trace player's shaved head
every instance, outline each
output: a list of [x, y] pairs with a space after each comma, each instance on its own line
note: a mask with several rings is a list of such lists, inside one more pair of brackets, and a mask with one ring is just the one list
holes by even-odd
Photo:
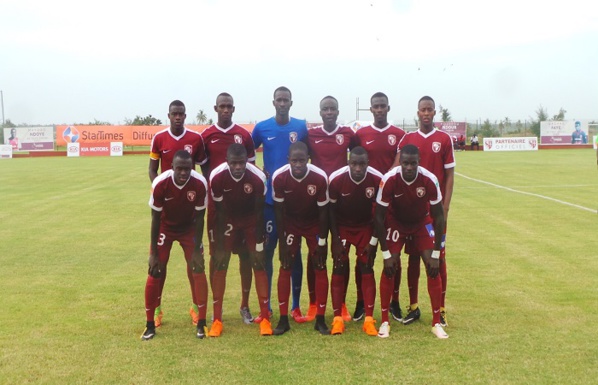
[[360, 146], [353, 148], [350, 152], [351, 155], [360, 155], [358, 156], [364, 155], [368, 156], [368, 154], [366, 150], [362, 147]]
[[184, 150], [178, 150], [175, 154], [173, 158], [173, 162], [176, 159], [187, 160], [191, 160], [192, 158], [191, 154], [188, 151]]
[[230, 94], [226, 92], [223, 92], [218, 95], [216, 100], [216, 104], [218, 104], [218, 100], [222, 97], [228, 97], [232, 99], [230, 100], [234, 100], [232, 96], [231, 94], [230, 96]]
[[435, 109], [435, 102], [433, 98], [429, 96], [422, 96], [418, 102], [418, 106], [419, 108], [419, 104], [423, 101], [431, 101]]
[[387, 104], [388, 104], [388, 99], [387, 95], [381, 92], [375, 92], [377, 93], [373, 94], [370, 100], [371, 104], [374, 98], [383, 98], [385, 99]]
[[241, 144], [237, 143], [232, 143], [227, 149], [227, 155], [226, 153], [227, 158], [234, 157], [247, 157], [247, 151], [245, 147]]
[[276, 99], [276, 93], [280, 91], [284, 92], [288, 92], [291, 99], [292, 99], [292, 94], [289, 88], [288, 88], [284, 86], [279, 86], [281, 87], [276, 88], [273, 94], [273, 98]]
[[401, 155], [405, 154], [406, 155], [419, 155], [419, 151], [418, 147], [412, 144], [408, 144], [401, 148], [400, 153]]
[[305, 153], [306, 155], [308, 154], [308, 150], [307, 146], [304, 142], [298, 141], [299, 142], [292, 143], [289, 148], [288, 155], [290, 156], [291, 153], [295, 151], [301, 151]]
[[183, 102], [179, 100], [175, 100], [171, 102], [169, 106], [169, 111], [170, 109], [170, 108], [174, 106], [175, 107], [181, 107], [185, 108], [185, 106]]

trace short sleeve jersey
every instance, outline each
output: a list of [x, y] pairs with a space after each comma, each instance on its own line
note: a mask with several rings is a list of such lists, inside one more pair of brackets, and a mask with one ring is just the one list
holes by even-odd
[[257, 167], [247, 162], [245, 174], [238, 180], [231, 175], [229, 167], [227, 163], [222, 163], [211, 172], [210, 177], [210, 188], [213, 200], [216, 202], [222, 202], [227, 219], [233, 223], [245, 222], [251, 220], [255, 221], [256, 209], [255, 204], [256, 200], [256, 196], [264, 196], [266, 192], [265, 184], [266, 180], [265, 174]]
[[255, 162], [255, 147], [250, 133], [243, 127], [233, 123], [227, 128], [222, 128], [215, 124], [205, 129], [202, 133], [206, 154], [206, 160], [203, 164], [209, 164], [210, 172], [218, 166], [226, 161], [226, 153], [230, 145], [234, 143], [242, 144], [246, 149], [249, 162]]
[[332, 173], [329, 180], [329, 194], [330, 202], [336, 204], [336, 217], [338, 225], [353, 227], [361, 227], [373, 225], [373, 211], [378, 190], [383, 175], [372, 167], [368, 167], [364, 179], [359, 182], [352, 180], [349, 165], [344, 167]]
[[331, 132], [325, 131], [323, 125], [308, 129], [308, 145], [310, 153], [311, 163], [325, 171], [327, 175], [331, 175], [335, 171], [347, 165], [348, 151], [355, 146], [354, 142], [355, 133], [350, 127], [344, 126], [338, 126]]
[[407, 144], [412, 144], [418, 147], [420, 155], [419, 165], [433, 173], [439, 181], [443, 195], [445, 192], [445, 169], [454, 168], [456, 164], [454, 154], [452, 139], [446, 132], [437, 129], [433, 129], [430, 133], [426, 134], [419, 130], [406, 134], [397, 147], [397, 152]]
[[272, 178], [273, 190], [273, 200], [280, 203], [284, 202], [285, 214], [285, 218], [290, 221], [295, 225], [302, 228], [307, 228], [319, 224], [319, 206], [324, 206], [329, 202], [327, 177], [323, 170], [311, 164], [307, 164], [308, 169], [306, 175], [300, 180], [293, 177], [290, 166], [288, 164], [275, 171]]
[[176, 231], [188, 231], [195, 221], [197, 211], [205, 210], [207, 203], [207, 182], [205, 178], [196, 171], [192, 170], [189, 180], [182, 186], [178, 186], [174, 181], [174, 170], [167, 170], [154, 179], [152, 185], [152, 189], [149, 201], [149, 206], [154, 210], [161, 212], [161, 226], [165, 226], [171, 230]]
[[274, 116], [264, 121], [257, 123], [252, 132], [252, 136], [256, 149], [263, 145], [263, 156], [264, 168], [267, 178], [267, 188], [266, 203], [273, 205], [272, 194], [272, 176], [277, 169], [288, 163], [288, 150], [291, 144], [298, 141], [306, 141], [307, 135], [307, 125], [305, 120], [296, 119], [291, 117], [289, 123], [282, 126], [277, 123]]
[[377, 198], [377, 203], [381, 205], [389, 208], [388, 214], [399, 225], [399, 232], [403, 231], [408, 232], [417, 230], [426, 224], [429, 216], [429, 206], [440, 202], [442, 198], [437, 178], [431, 172], [420, 166], [418, 170], [416, 178], [410, 182], [406, 182], [403, 178], [401, 171], [401, 167], [397, 166], [383, 176]]
[[160, 171], [163, 172], [172, 168], [172, 163], [175, 153], [180, 150], [185, 150], [190, 153], [195, 164], [201, 164], [205, 162], [206, 157], [203, 139], [200, 134], [194, 131], [184, 128], [183, 133], [179, 136], [174, 136], [169, 127], [155, 134], [151, 142], [150, 158], [156, 160], [160, 160]]
[[406, 133], [400, 128], [390, 124], [383, 128], [379, 128], [373, 125], [362, 128], [356, 131], [356, 144], [365, 148], [368, 153], [369, 161], [369, 165], [373, 167], [383, 174], [389, 171], [395, 159], [396, 153], [396, 146]]

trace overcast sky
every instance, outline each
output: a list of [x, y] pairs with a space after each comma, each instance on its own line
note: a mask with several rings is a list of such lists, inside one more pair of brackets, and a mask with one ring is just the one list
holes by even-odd
[[[533, 117], [541, 104], [552, 117], [563, 106], [569, 119], [598, 119], [598, 6], [588, 0], [546, 1], [506, 0], [501, 1], [427, 0], [414, 1], [362, 0], [227, 0], [137, 1], [1, 0], [0, 5], [0, 88], [3, 92], [5, 117], [15, 123], [43, 124], [86, 123], [96, 119], [122, 125], [125, 119], [151, 114], [165, 121], [169, 102], [180, 98], [187, 106], [187, 123], [192, 123], [200, 108], [214, 119], [213, 107], [217, 94], [224, 91], [234, 95], [236, 108], [234, 120], [241, 123], [262, 120], [273, 115], [272, 91], [282, 84], [293, 90], [292, 116], [319, 122], [319, 100], [326, 95], [334, 95], [340, 103], [340, 121], [347, 122], [356, 119], [356, 98], [360, 108], [368, 109], [370, 96], [379, 90], [390, 96], [390, 119], [398, 124], [413, 124], [419, 97], [429, 95], [450, 111], [455, 120], [499, 119], [524, 120]], [[370, 120], [370, 111], [361, 111], [360, 120]]]

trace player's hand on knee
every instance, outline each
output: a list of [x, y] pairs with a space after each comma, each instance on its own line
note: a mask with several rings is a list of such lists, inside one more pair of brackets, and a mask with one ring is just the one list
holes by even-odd
[[148, 263], [149, 267], [148, 270], [148, 275], [149, 275], [155, 278], [159, 278], [161, 275], [162, 271], [161, 263], [160, 265], [159, 259], [156, 253], [151, 252], [149, 258]]
[[367, 267], [371, 269], [374, 265], [376, 256], [377, 248], [377, 246], [368, 245], [367, 250], [366, 248], [367, 263]]
[[201, 273], [205, 272], [205, 261], [203, 253], [203, 250], [199, 251], [194, 251], [192, 257], [191, 263], [192, 271], [195, 273]]
[[262, 251], [257, 251], [253, 253], [253, 266], [255, 270], [264, 270], [265, 268], [265, 253]]
[[396, 272], [397, 264], [397, 259], [395, 255], [393, 255], [389, 258], [384, 260], [384, 273], [388, 278], [393, 277]]

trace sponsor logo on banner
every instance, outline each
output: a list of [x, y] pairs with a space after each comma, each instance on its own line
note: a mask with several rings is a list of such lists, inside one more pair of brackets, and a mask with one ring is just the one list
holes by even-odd
[[79, 157], [80, 155], [80, 144], [78, 143], [70, 143], [68, 144], [67, 145], [67, 157]]
[[80, 134], [76, 127], [72, 126], [68, 126], [63, 132], [62, 136], [66, 143], [75, 143], [79, 141]]
[[110, 156], [123, 156], [123, 143], [121, 142], [111, 142], [110, 145]]
[[533, 151], [538, 150], [538, 137], [513, 137], [511, 138], [483, 138], [484, 147], [484, 151]]
[[80, 156], [110, 156], [110, 143], [79, 143], [80, 147]]

